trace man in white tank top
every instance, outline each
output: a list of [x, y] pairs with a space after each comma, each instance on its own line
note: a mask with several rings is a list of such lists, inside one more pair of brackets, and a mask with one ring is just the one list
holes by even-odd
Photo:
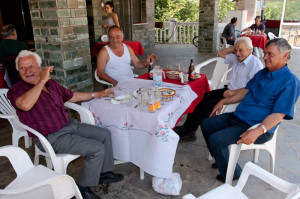
[[123, 41], [123, 34], [121, 29], [117, 26], [114, 26], [109, 29], [108, 34], [109, 40], [109, 44], [100, 50], [97, 57], [97, 74], [99, 78], [104, 80], [116, 86], [120, 78], [125, 76], [133, 78], [133, 73], [130, 65], [131, 61], [136, 68], [145, 68], [149, 66], [150, 62], [150, 57], [154, 63], [157, 59], [157, 56], [154, 54], [148, 55], [146, 60], [147, 61], [143, 62], [137, 58], [133, 51], [131, 47], [126, 45], [122, 43]]

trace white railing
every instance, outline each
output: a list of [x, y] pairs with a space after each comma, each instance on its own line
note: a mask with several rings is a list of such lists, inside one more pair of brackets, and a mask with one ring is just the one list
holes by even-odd
[[155, 28], [155, 41], [158, 43], [171, 43], [188, 44], [192, 44], [194, 36], [198, 36], [198, 30], [199, 22], [170, 22], [163, 22], [163, 27], [161, 28]]

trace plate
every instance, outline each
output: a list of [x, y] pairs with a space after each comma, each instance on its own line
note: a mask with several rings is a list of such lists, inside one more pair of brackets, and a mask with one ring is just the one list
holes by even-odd
[[111, 99], [111, 103], [114, 104], [118, 104], [127, 103], [132, 101], [132, 97], [128, 94], [127, 95], [123, 95], [115, 97], [116, 98]]
[[199, 74], [194, 74], [193, 78], [191, 79], [196, 79], [201, 78], [201, 75]]

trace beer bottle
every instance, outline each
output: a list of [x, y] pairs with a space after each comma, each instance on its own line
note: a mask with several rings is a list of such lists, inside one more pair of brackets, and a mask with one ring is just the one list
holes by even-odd
[[191, 59], [189, 69], [189, 81], [193, 81], [194, 79], [193, 80], [194, 66], [193, 59]]
[[153, 72], [152, 74], [150, 73], [152, 69], [153, 71], [153, 65], [152, 58], [150, 58], [150, 63], [148, 69], [148, 78], [149, 80], [153, 80]]

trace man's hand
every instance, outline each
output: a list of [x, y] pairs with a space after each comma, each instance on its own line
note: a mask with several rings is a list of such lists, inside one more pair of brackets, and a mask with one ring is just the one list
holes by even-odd
[[209, 117], [216, 116], [214, 115], [219, 115], [223, 108], [223, 104], [224, 106], [223, 101], [224, 100], [222, 100], [218, 102], [214, 107]]
[[44, 70], [41, 71], [40, 76], [40, 82], [46, 83], [50, 78], [51, 80], [50, 75], [50, 74], [53, 70], [53, 66], [46, 66]]
[[235, 90], [231, 90], [227, 89], [223, 94], [224, 97], [228, 97], [233, 95], [237, 92]]
[[261, 127], [258, 127], [254, 129], [250, 129], [245, 132], [241, 135], [240, 134], [241, 139], [237, 141], [237, 144], [240, 144], [241, 143], [249, 145], [255, 142], [258, 137], [263, 133], [263, 131]]
[[146, 66], [149, 66], [150, 64], [150, 58], [151, 58], [153, 63], [158, 60], [157, 56], [153, 53], [152, 54], [147, 56], [146, 62]]

